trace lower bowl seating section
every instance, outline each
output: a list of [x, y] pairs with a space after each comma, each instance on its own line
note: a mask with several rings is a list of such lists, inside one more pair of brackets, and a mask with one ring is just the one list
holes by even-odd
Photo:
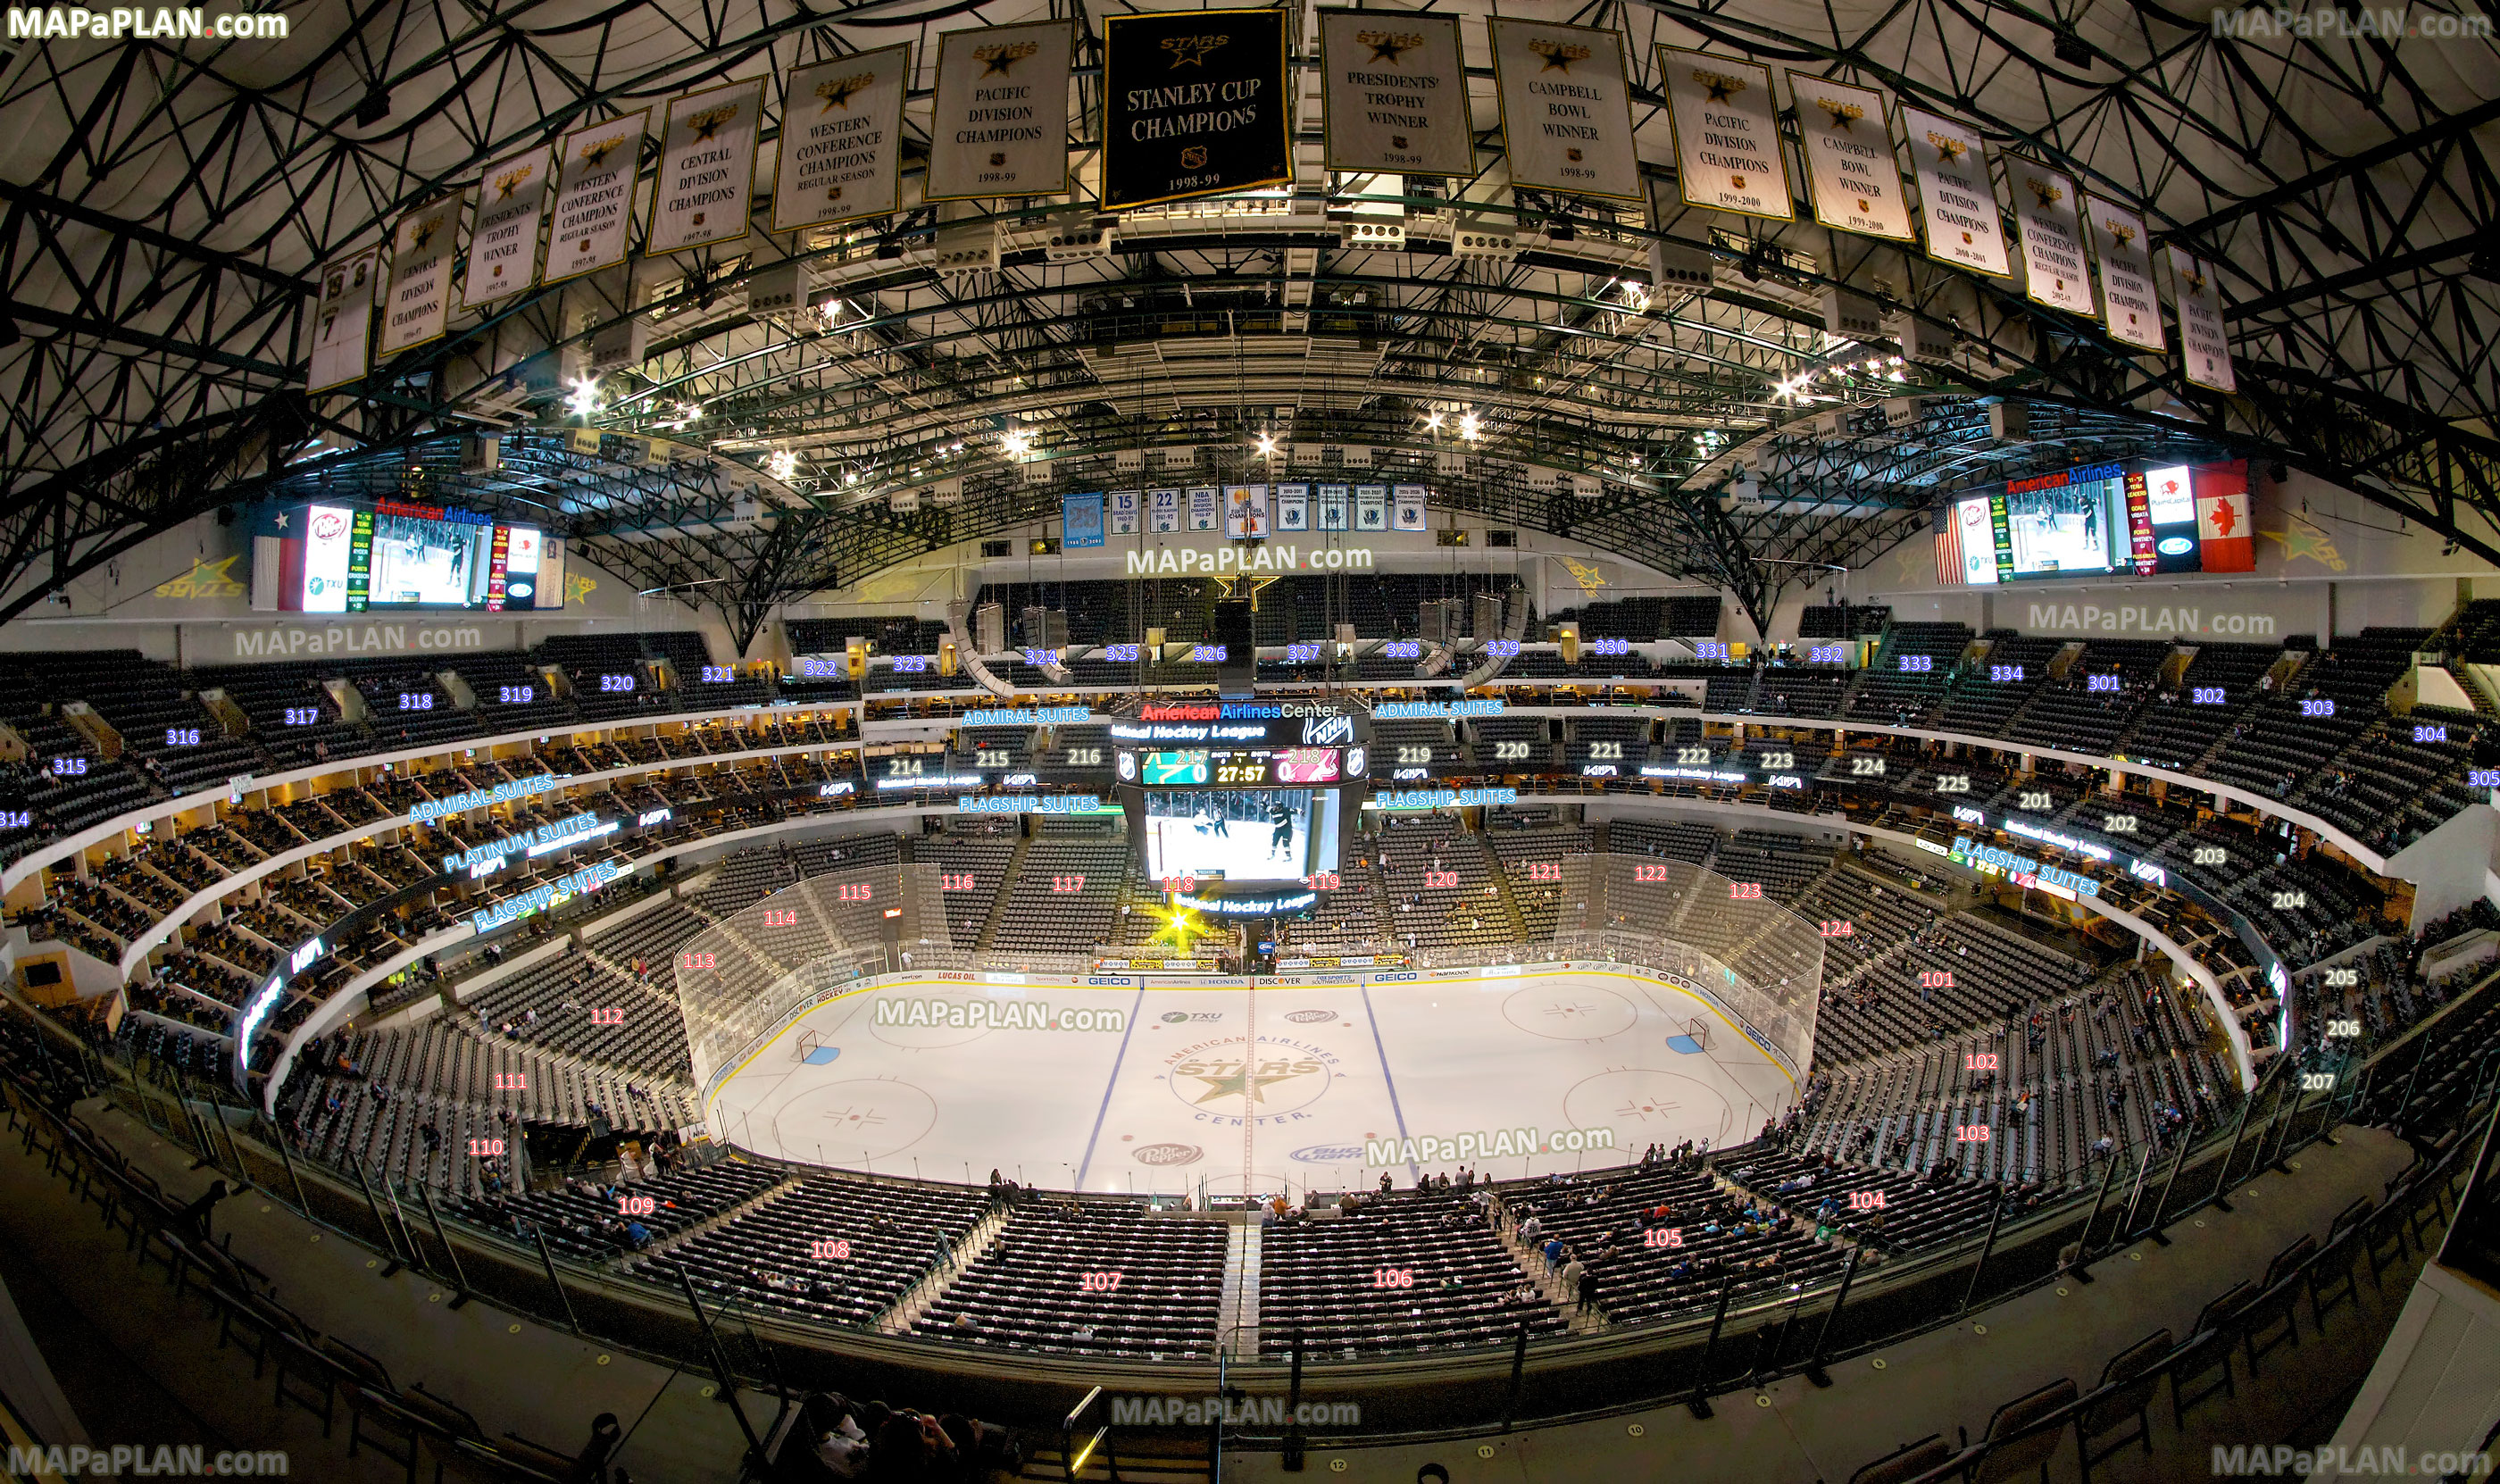
[[1719, 846], [1711, 869], [1734, 882], [1760, 882], [1764, 897], [1790, 903], [1832, 867], [1831, 850], [1802, 838], [1770, 831], [1746, 829]]
[[1278, 921], [1278, 958], [1302, 953], [1314, 955], [1364, 955], [1387, 951], [1389, 943], [1378, 906], [1380, 900], [1374, 875], [1368, 868], [1350, 862], [1340, 871], [1338, 890], [1318, 893], [1308, 921]]
[[672, 1237], [766, 1193], [781, 1178], [777, 1173], [749, 1166], [725, 1163], [606, 1188], [574, 1178], [558, 1189], [490, 1195], [461, 1201], [453, 1215], [526, 1241], [530, 1227], [544, 1237], [551, 1251], [578, 1258], [601, 1260], [636, 1249], [629, 1223], [643, 1228], [643, 1244]]
[[1207, 1361], [1213, 1359], [1230, 1227], [1218, 1221], [1157, 1214], [1140, 1204], [1103, 1203], [1049, 1204], [1021, 1206], [996, 1240], [913, 1324], [914, 1333], [976, 1344], [1102, 1358]]
[[914, 860], [938, 867], [947, 928], [956, 948], [977, 947], [1001, 895], [1019, 843], [1011, 826], [993, 821], [979, 821], [978, 831], [953, 832], [914, 842]]
[[813, 1176], [784, 1184], [761, 1204], [664, 1252], [637, 1260], [628, 1270], [674, 1289], [681, 1270], [698, 1290], [810, 1321], [865, 1328], [945, 1262], [989, 1210], [986, 1192], [960, 1187], [925, 1187]]
[[1502, 829], [1486, 831], [1485, 838], [1503, 868], [1510, 896], [1518, 910], [1530, 941], [1551, 938], [1563, 909], [1566, 885], [1586, 881], [1584, 858], [1595, 849], [1595, 829], [1583, 826], [1575, 828]]
[[[474, 1012], [481, 1025], [500, 1037], [509, 1023], [512, 1039], [606, 1066], [661, 1075], [681, 1075], [688, 1063], [681, 1011], [657, 989], [638, 988], [630, 977], [578, 953], [566, 952], [534, 964], [463, 1000], [463, 1008]], [[665, 973], [655, 973], [655, 982], [667, 982]]]
[[[1821, 1155], [1775, 1152], [1749, 1158], [1727, 1172], [1730, 1180], [1765, 1200], [1773, 1200], [1847, 1233], [1860, 1243], [1895, 1252], [1942, 1244], [1984, 1229], [2002, 1186], [1997, 1181], [1956, 1178], [1946, 1166], [1924, 1177], [1899, 1171], [1869, 1170], [1844, 1165]], [[2019, 1189], [2011, 1198], [2022, 1204], [2037, 1193]], [[1868, 1207], [1853, 1211], [1853, 1196]]]
[[[1618, 1327], [1670, 1317], [1713, 1303], [1723, 1283], [1732, 1279], [1735, 1299], [1805, 1281], [1809, 1286], [1833, 1278], [1847, 1258], [1843, 1250], [1817, 1242], [1777, 1205], [1729, 1192], [1698, 1167], [1668, 1162], [1586, 1172], [1568, 1181], [1536, 1182], [1504, 1191], [1517, 1239], [1539, 1252], [1532, 1262], [1540, 1275], [1577, 1258], [1597, 1280], [1597, 1306]], [[1562, 1249], [1549, 1262], [1542, 1249], [1559, 1240]]]
[[1520, 931], [1494, 882], [1494, 866], [1479, 837], [1463, 829], [1455, 816], [1433, 814], [1394, 820], [1379, 838], [1382, 883], [1392, 905], [1391, 931], [1398, 942], [1418, 948], [1493, 944], [1516, 940]]
[[1524, 1319], [1533, 1339], [1561, 1335], [1563, 1316], [1526, 1281], [1520, 1266], [1500, 1243], [1469, 1193], [1416, 1191], [1365, 1202], [1337, 1219], [1314, 1219], [1265, 1227], [1261, 1242], [1259, 1349], [1264, 1357], [1288, 1357], [1299, 1335], [1308, 1357], [1324, 1360], [1494, 1346], [1513, 1342]]
[[1023, 949], [1044, 952], [1085, 952], [1111, 939], [1128, 869], [1129, 847], [1124, 839], [1043, 839], [1034, 840], [1001, 908], [992, 947], [1002, 954]]
[[1608, 849], [1615, 854], [1644, 854], [1671, 859], [1697, 866], [1705, 864], [1717, 842], [1718, 836], [1711, 826], [1677, 820], [1618, 819], [1607, 825]]

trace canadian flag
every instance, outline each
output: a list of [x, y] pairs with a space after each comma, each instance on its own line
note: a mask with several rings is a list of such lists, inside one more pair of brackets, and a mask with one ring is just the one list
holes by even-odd
[[2249, 495], [2246, 460], [2193, 467], [2191, 474], [2198, 522], [2201, 570], [2207, 573], [2241, 573], [2253, 571], [2253, 512]]

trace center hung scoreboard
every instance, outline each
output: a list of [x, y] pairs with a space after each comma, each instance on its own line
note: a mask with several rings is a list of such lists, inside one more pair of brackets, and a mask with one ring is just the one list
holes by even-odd
[[1118, 798], [1150, 877], [1210, 903], [1233, 901], [1245, 907], [1286, 887], [1308, 887], [1342, 869], [1348, 791], [1358, 811], [1369, 782], [1368, 728], [1362, 717], [1329, 704], [1278, 702], [1151, 702], [1111, 727]]

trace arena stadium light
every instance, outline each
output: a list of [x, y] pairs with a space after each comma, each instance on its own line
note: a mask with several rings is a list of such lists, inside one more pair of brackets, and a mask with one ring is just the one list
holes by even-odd
[[1256, 451], [1259, 457], [1271, 458], [1275, 455], [1275, 440], [1272, 434], [1262, 433], [1256, 437]]
[[798, 459], [795, 453], [787, 449], [773, 451], [768, 456], [767, 463], [768, 470], [774, 478], [786, 482], [794, 477], [797, 471]]
[[1427, 413], [1424, 419], [1425, 426], [1428, 430], [1436, 431], [1442, 428], [1446, 417], [1442, 412], [1435, 411]]
[[1034, 435], [1030, 429], [1010, 428], [1003, 436], [1003, 450], [1011, 458], [1022, 458], [1030, 451]]
[[587, 418], [602, 410], [597, 379], [581, 379], [576, 381], [569, 396], [568, 410], [571, 414]]
[[1480, 436], [1480, 424], [1477, 415], [1471, 411], [1464, 412], [1460, 420], [1460, 434], [1465, 440], [1471, 442], [1477, 441]]

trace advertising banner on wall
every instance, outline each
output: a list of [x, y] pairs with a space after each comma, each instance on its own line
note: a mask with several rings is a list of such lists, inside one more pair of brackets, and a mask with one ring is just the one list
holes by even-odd
[[319, 293], [314, 308], [307, 390], [315, 393], [362, 378], [370, 369], [371, 328], [380, 254], [378, 246], [325, 265], [319, 280]]
[[1292, 95], [1287, 83], [1287, 14], [1277, 10], [1214, 10], [1104, 16], [1102, 206], [1107, 210], [1291, 183]]
[[2175, 246], [2167, 249], [2174, 289], [2174, 306], [2182, 330], [2184, 369], [2188, 381], [2207, 389], [2227, 394], [2236, 393], [2235, 372], [2212, 267]]
[[1828, 228], [1898, 241], [1915, 239], [1888, 123], [1886, 95], [1792, 71], [1788, 78], [1797, 113], [1817, 221]]
[[546, 199], [550, 154], [543, 146], [489, 166], [481, 181], [469, 248], [467, 274], [462, 295], [465, 306], [479, 307], [532, 285], [537, 274], [540, 225]]
[[566, 134], [559, 146], [559, 171], [543, 281], [551, 284], [606, 269], [625, 260], [639, 158], [650, 111], [646, 109], [617, 119]]
[[893, 213], [900, 205], [899, 170], [902, 105], [910, 81], [907, 43], [793, 70], [788, 79], [773, 195], [773, 231], [784, 232]]
[[697, 91], [672, 100], [668, 106], [646, 253], [655, 255], [739, 241], [747, 236], [764, 82], [758, 79]]
[[1964, 123], [1904, 107], [1902, 112], [1924, 218], [1929, 257], [1992, 276], [2010, 276], [2011, 269], [1985, 145], [1976, 131]]
[[1338, 172], [1465, 176], [1473, 174], [1472, 136], [1457, 16], [1325, 9], [1319, 12], [1328, 167]]
[[395, 230], [389, 291], [385, 300], [378, 352], [385, 357], [441, 337], [446, 329], [450, 307], [454, 240], [466, 200], [465, 191], [425, 206], [404, 216]]
[[1069, 21], [1054, 21], [946, 32], [940, 38], [925, 201], [1065, 194], [1068, 189], [1068, 104], [1073, 34]]
[[1662, 46], [1656, 48], [1676, 141], [1680, 191], [1688, 205], [1782, 220], [1794, 219], [1778, 129], [1778, 107], [1768, 69], [1730, 58]]
[[2139, 214], [2087, 195], [2083, 199], [2087, 229], [2099, 264], [2105, 319], [2114, 340], [2156, 352], [2166, 347], [2145, 225]]
[[1580, 195], [1642, 200], [1622, 37], [1617, 31], [1494, 16], [1487, 23], [1493, 49], [1505, 149], [1514, 185]]
[[2020, 156], [2006, 157], [2026, 275], [2026, 293], [2033, 301], [2061, 312], [2093, 317], [2095, 309], [2082, 239], [2077, 193], [2071, 178]]

